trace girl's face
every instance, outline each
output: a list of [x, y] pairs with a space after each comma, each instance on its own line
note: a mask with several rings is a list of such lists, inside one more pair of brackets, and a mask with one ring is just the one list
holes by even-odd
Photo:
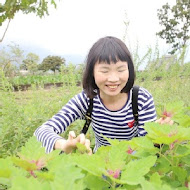
[[116, 63], [112, 63], [108, 64], [105, 62], [97, 62], [94, 67], [94, 76], [95, 82], [98, 87], [100, 92], [100, 96], [102, 99], [107, 98], [119, 96], [121, 91], [125, 86], [128, 80], [129, 76], [128, 64], [127, 62], [119, 61]]

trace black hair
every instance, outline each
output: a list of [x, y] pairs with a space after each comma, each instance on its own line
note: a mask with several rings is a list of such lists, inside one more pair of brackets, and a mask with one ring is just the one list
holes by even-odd
[[109, 36], [108, 36], [98, 40], [91, 48], [87, 56], [86, 61], [86, 65], [83, 76], [83, 88], [85, 92], [89, 98], [93, 98], [97, 93], [98, 88], [95, 82], [94, 75], [94, 67], [97, 62], [105, 62], [109, 64], [112, 62], [112, 63], [116, 63], [119, 61], [124, 61], [128, 63], [129, 77], [125, 87], [121, 90], [122, 93], [126, 93], [130, 91], [134, 84], [135, 76], [134, 65], [132, 60], [131, 55], [126, 45], [119, 39], [115, 37]]

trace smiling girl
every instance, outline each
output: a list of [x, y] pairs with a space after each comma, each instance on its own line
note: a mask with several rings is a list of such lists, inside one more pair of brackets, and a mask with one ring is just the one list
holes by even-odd
[[143, 127], [145, 122], [156, 121], [156, 113], [152, 95], [145, 89], [141, 87], [139, 88], [138, 99], [138, 125], [130, 125], [133, 123], [134, 119], [132, 108], [132, 93], [135, 77], [134, 67], [130, 53], [124, 43], [117, 38], [109, 36], [100, 39], [92, 46], [87, 57], [86, 66], [83, 77], [83, 91], [75, 96], [55, 115], [48, 121], [38, 128], [36, 130], [34, 134], [46, 149], [47, 154], [54, 149], [60, 149], [69, 154], [75, 147], [77, 142], [83, 144], [92, 152], [90, 148], [90, 141], [86, 139], [84, 134], [81, 134], [76, 137], [75, 133], [72, 131], [69, 132], [69, 136], [67, 140], [58, 135], [64, 132], [71, 123], [77, 119], [84, 119], [89, 105], [90, 99], [93, 99], [93, 107], [91, 119], [92, 119], [91, 125], [95, 136], [95, 146], [93, 151], [96, 152], [99, 147], [109, 145], [107, 141], [103, 136], [114, 139], [125, 140], [129, 140], [137, 136], [143, 136], [147, 134]]

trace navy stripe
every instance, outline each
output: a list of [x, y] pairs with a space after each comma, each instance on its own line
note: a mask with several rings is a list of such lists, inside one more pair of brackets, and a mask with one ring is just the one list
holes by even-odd
[[[62, 120], [64, 120], [66, 123], [67, 126], [69, 126], [69, 125], [72, 121], [71, 121], [71, 117], [69, 116], [69, 114], [64, 114], [67, 115], [68, 118], [66, 119], [65, 116], [61, 115], [60, 113], [55, 116], [60, 117]], [[64, 122], [62, 122], [62, 125], [65, 126]], [[68, 120], [71, 122], [69, 123]], [[69, 119], [67, 120], [67, 119]]]
[[[80, 105], [76, 104], [74, 99], [72, 99], [69, 101], [73, 103], [73, 105], [75, 105], [78, 109], [79, 110], [81, 111], [81, 109]], [[72, 104], [71, 105], [72, 107]]]
[[76, 110], [74, 110], [71, 106], [67, 104], [65, 107], [69, 109], [67, 110], [71, 110], [74, 114], [75, 112], [75, 116], [76, 114], [79, 118], [80, 117]]

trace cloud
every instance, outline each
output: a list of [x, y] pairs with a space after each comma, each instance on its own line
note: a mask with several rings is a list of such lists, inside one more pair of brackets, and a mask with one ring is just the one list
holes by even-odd
[[41, 19], [32, 14], [24, 15], [21, 13], [17, 14], [11, 23], [6, 36], [6, 42], [11, 41], [21, 44], [29, 45], [36, 44], [34, 45], [48, 50], [57, 54], [87, 54], [92, 44], [101, 37], [108, 35], [112, 35], [122, 39], [125, 31], [125, 27], [124, 23], [125, 17], [125, 11], [127, 14], [130, 22], [127, 37], [127, 43], [134, 48], [138, 40], [142, 47], [146, 47], [156, 42], [155, 34], [159, 26], [156, 14], [156, 10], [162, 6], [165, 2], [164, 0], [157, 1], [147, 0], [142, 1], [136, 0], [82, 0], [63, 0], [57, 3], [57, 9], [50, 8], [50, 15]]

